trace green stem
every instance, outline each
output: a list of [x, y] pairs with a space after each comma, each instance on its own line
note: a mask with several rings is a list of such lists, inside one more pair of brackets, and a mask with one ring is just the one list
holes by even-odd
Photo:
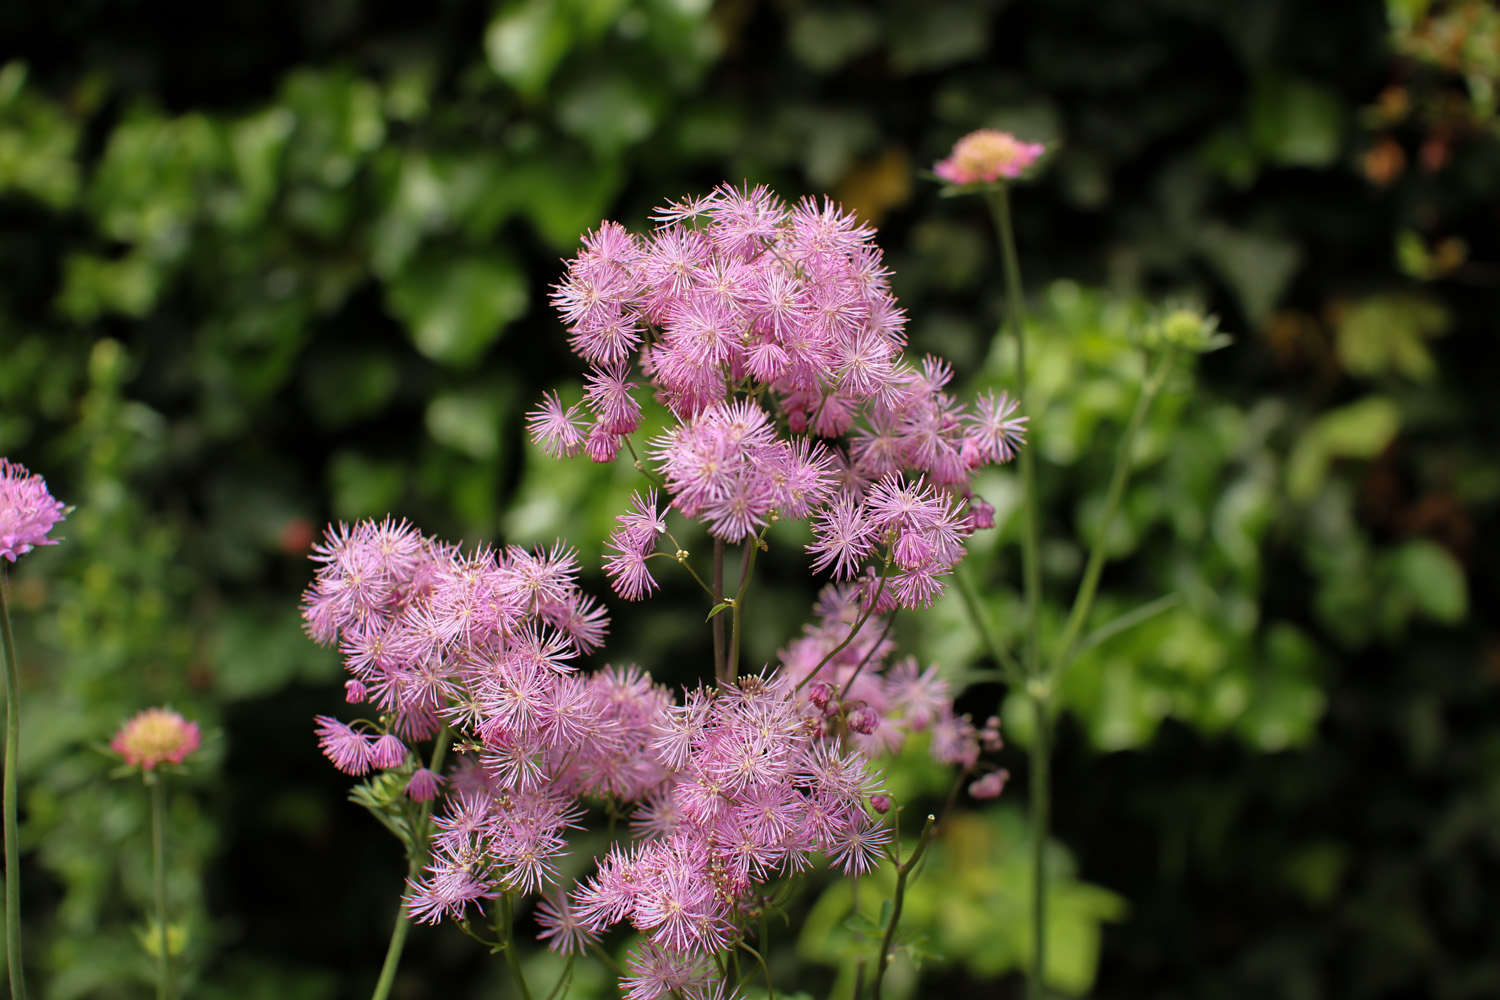
[[4, 825], [6, 944], [9, 976], [13, 1000], [26, 1000], [22, 961], [20, 898], [19, 839], [17, 800], [17, 772], [19, 749], [19, 668], [5, 598], [7, 583], [4, 573], [0, 571], [0, 628], [6, 663], [6, 737], [3, 773], [3, 819]]
[[883, 980], [887, 968], [894, 957], [891, 950], [903, 905], [906, 887], [909, 875], [923, 855], [933, 835], [936, 819], [934, 815], [929, 814], [924, 825], [920, 838], [910, 857], [897, 868], [897, 881], [890, 920], [883, 938], [880, 952], [877, 957], [872, 987], [872, 1000], [880, 1000]]
[[[411, 923], [407, 918], [402, 906], [398, 903], [395, 925], [372, 1000], [386, 1000], [393, 985]], [[430, 836], [428, 824], [433, 802], [423, 803], [413, 828], [412, 848], [409, 852], [407, 882], [414, 881], [420, 873], [428, 855], [427, 847]], [[445, 725], [437, 737], [428, 766], [430, 770], [440, 774], [451, 733]]]
[[1103, 517], [1091, 550], [1088, 562], [1060, 641], [1056, 649], [1049, 674], [1055, 679], [1071, 655], [1074, 644], [1091, 608], [1107, 553], [1108, 540], [1129, 474], [1134, 444], [1145, 418], [1171, 367], [1175, 356], [1175, 349], [1169, 346], [1164, 351], [1159, 362], [1142, 387], [1124, 434], [1119, 444], [1114, 467], [1106, 496]]
[[877, 590], [868, 607], [853, 626], [846, 638], [826, 654], [808, 675], [801, 680], [794, 688], [794, 692], [799, 690], [815, 678], [824, 666], [853, 641], [873, 613], [882, 595], [891, 564], [891, 558], [888, 553]]
[[1031, 1000], [1043, 1000], [1045, 993], [1044, 979], [1046, 955], [1046, 908], [1045, 850], [1049, 824], [1049, 808], [1050, 737], [1046, 701], [1033, 692], [1030, 697], [1034, 711], [1034, 731], [1029, 751], [1031, 770], [1031, 862], [1033, 882], [1033, 946], [1028, 991]]
[[1007, 682], [1018, 687], [1022, 685], [1024, 677], [1020, 666], [1011, 654], [1001, 644], [980, 604], [978, 596], [964, 566], [955, 566], [953, 575], [966, 610], [972, 623], [985, 643], [989, 652], [999, 666]]
[[743, 609], [758, 552], [766, 545], [764, 540], [772, 525], [778, 519], [773, 511], [771, 516], [758, 535], [748, 541], [746, 551], [742, 558], [740, 582], [732, 611], [732, 635], [730, 652], [726, 671], [729, 682], [733, 683], [737, 678], [739, 663], [740, 642], [742, 631]]
[[507, 926], [504, 938], [504, 952], [507, 964], [517, 985], [523, 1000], [533, 1000], [516, 955], [513, 930], [513, 899], [507, 892], [503, 897], [501, 916]]
[[[712, 631], [715, 673], [716, 680], [723, 684], [730, 679], [726, 665], [725, 624], [722, 615], [715, 615], [712, 621]], [[716, 605], [723, 602], [724, 586], [724, 541], [715, 537], [713, 544], [712, 583], [712, 595]]]
[[[1023, 487], [1023, 522], [1022, 545], [1024, 591], [1027, 628], [1024, 662], [1028, 675], [1039, 676], [1041, 669], [1039, 630], [1041, 588], [1039, 559], [1040, 519], [1038, 491], [1032, 442], [1028, 441], [1019, 451], [1018, 459]], [[1002, 184], [988, 192], [988, 202], [996, 225], [1005, 275], [1007, 304], [1016, 347], [1015, 397], [1018, 417], [1028, 417], [1029, 409], [1026, 393], [1027, 375], [1024, 318], [1025, 303], [1011, 217], [1007, 187]]]
[[170, 1000], [170, 955], [168, 926], [164, 839], [164, 779], [159, 774], [150, 782], [153, 855], [153, 870], [157, 928], [157, 954], [158, 1000]]

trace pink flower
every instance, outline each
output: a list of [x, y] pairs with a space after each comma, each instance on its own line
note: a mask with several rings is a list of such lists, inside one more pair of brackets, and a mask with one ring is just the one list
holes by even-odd
[[17, 557], [31, 551], [34, 546], [57, 544], [56, 540], [47, 539], [47, 535], [56, 522], [64, 518], [68, 508], [51, 496], [42, 477], [29, 473], [25, 467], [0, 457], [0, 556], [14, 563]]
[[405, 788], [406, 795], [415, 802], [425, 802], [432, 801], [437, 795], [443, 779], [429, 768], [419, 767], [414, 771]]
[[137, 714], [122, 725], [111, 741], [111, 748], [121, 755], [129, 766], [137, 766], [148, 771], [165, 762], [179, 764], [202, 744], [198, 723], [190, 722], [177, 712], [162, 708], [151, 708]]
[[964, 136], [955, 145], [949, 157], [935, 164], [934, 173], [942, 179], [956, 185], [966, 185], [995, 182], [1003, 178], [1014, 179], [1039, 158], [1045, 149], [1044, 144], [1022, 142], [1009, 133], [991, 129], [981, 129]]

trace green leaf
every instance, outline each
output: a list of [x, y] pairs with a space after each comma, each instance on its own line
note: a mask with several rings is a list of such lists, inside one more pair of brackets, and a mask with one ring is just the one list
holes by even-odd
[[535, 98], [543, 91], [553, 72], [574, 41], [569, 22], [557, 0], [527, 0], [518, 4], [511, 4], [491, 21], [484, 34], [484, 51], [490, 68], [525, 97]]
[[1288, 458], [1285, 474], [1288, 494], [1295, 500], [1304, 502], [1312, 498], [1324, 481], [1330, 461], [1335, 458], [1373, 458], [1387, 446], [1400, 426], [1400, 412], [1394, 401], [1382, 396], [1370, 396], [1343, 407], [1330, 411], [1313, 423], [1296, 442]]
[[525, 313], [527, 306], [526, 278], [509, 258], [501, 255], [468, 256], [455, 261], [424, 259], [409, 267], [387, 285], [387, 301], [393, 311], [407, 323], [414, 344], [425, 356], [452, 366], [466, 365], [477, 359], [503, 333], [505, 326]]
[[1441, 303], [1416, 295], [1393, 293], [1373, 296], [1348, 307], [1343, 313], [1336, 327], [1336, 347], [1340, 361], [1352, 375], [1368, 377], [1394, 373], [1419, 381], [1430, 381], [1436, 371], [1436, 366], [1423, 341], [1445, 333], [1449, 323], [1449, 314]]
[[706, 621], [710, 620], [725, 610], [734, 607], [734, 602], [731, 600], [725, 600], [714, 607], [710, 612], [705, 620]]
[[1345, 111], [1336, 93], [1312, 82], [1288, 77], [1266, 76], [1257, 81], [1251, 93], [1248, 119], [1251, 142], [1266, 159], [1283, 166], [1302, 167], [1328, 167], [1335, 161], [1340, 153], [1345, 123]]
[[1463, 620], [1468, 610], [1467, 582], [1462, 567], [1447, 549], [1427, 540], [1406, 542], [1397, 553], [1395, 563], [1397, 578], [1409, 592], [1419, 609], [1430, 618], [1446, 624], [1455, 624]]

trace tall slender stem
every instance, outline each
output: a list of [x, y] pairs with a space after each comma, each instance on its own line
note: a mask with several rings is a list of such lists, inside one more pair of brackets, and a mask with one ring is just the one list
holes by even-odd
[[13, 1000], [26, 1000], [22, 961], [20, 901], [19, 837], [17, 813], [17, 773], [19, 749], [19, 668], [5, 598], [7, 583], [4, 573], [0, 571], [0, 636], [3, 640], [6, 669], [6, 736], [3, 772], [3, 820], [4, 824], [6, 945], [9, 976]]
[[[712, 632], [716, 681], [724, 682], [729, 680], [726, 664], [725, 624], [722, 615], [715, 615], [712, 621]], [[712, 595], [716, 604], [724, 600], [724, 541], [715, 537], [713, 545], [712, 582]]]
[[1047, 902], [1045, 859], [1045, 849], [1049, 823], [1050, 737], [1047, 705], [1043, 699], [1033, 694], [1030, 699], [1034, 710], [1034, 730], [1029, 751], [1031, 766], [1031, 801], [1033, 902], [1032, 917], [1034, 935], [1028, 989], [1031, 1000], [1043, 1000], [1045, 993], [1044, 979], [1046, 956]]
[[505, 893], [499, 917], [507, 925], [504, 935], [504, 952], [507, 964], [517, 984], [522, 1000], [533, 1000], [515, 952], [513, 899], [510, 893]]
[[[1022, 538], [1023, 580], [1027, 627], [1024, 662], [1027, 673], [1034, 677], [1041, 672], [1039, 628], [1041, 590], [1039, 560], [1040, 513], [1033, 449], [1030, 442], [1019, 451], [1018, 459], [1023, 488], [1023, 529]], [[1016, 348], [1015, 396], [1018, 416], [1029, 417], [1029, 402], [1026, 397], [1027, 371], [1024, 320], [1025, 304], [1018, 257], [1015, 245], [1007, 187], [1002, 184], [988, 192], [988, 201], [996, 226], [1005, 276], [1007, 305]]]
[[[398, 903], [395, 923], [385, 959], [371, 1000], [384, 1000], [389, 996], [400, 961], [411, 922]], [[430, 833], [428, 822], [433, 804], [430, 800], [422, 805], [412, 829], [412, 844], [409, 850], [407, 882], [414, 881], [420, 873], [427, 857], [427, 849]], [[450, 730], [445, 725], [438, 735], [428, 766], [434, 773], [440, 773], [451, 736]]]
[[165, 866], [164, 833], [164, 778], [156, 774], [150, 782], [153, 855], [153, 871], [157, 929], [157, 962], [158, 984], [157, 993], [159, 1000], [170, 1000], [171, 994], [170, 978], [171, 974]]
[[1129, 474], [1134, 444], [1148, 412], [1174, 361], [1175, 349], [1169, 345], [1143, 385], [1124, 433], [1119, 444], [1113, 471], [1106, 495], [1103, 515], [1088, 562], [1060, 641], [1055, 650], [1049, 674], [1053, 679], [1063, 670], [1092, 605], [1107, 554], [1108, 540]]
[[872, 985], [872, 1000], [880, 1000], [884, 975], [893, 957], [891, 950], [903, 906], [906, 887], [909, 875], [923, 855], [933, 835], [936, 819], [935, 815], [928, 815], [919, 840], [909, 859], [897, 866], [897, 881], [889, 923], [882, 940], [880, 953], [877, 957]]

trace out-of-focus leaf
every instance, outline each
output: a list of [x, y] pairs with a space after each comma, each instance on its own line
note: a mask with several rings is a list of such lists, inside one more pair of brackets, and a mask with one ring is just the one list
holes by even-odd
[[1455, 624], [1463, 619], [1468, 609], [1467, 583], [1463, 569], [1447, 550], [1428, 540], [1416, 540], [1404, 544], [1395, 555], [1396, 577], [1420, 610], [1430, 618], [1446, 624]]
[[1286, 480], [1288, 494], [1296, 501], [1309, 500], [1322, 484], [1330, 461], [1335, 458], [1372, 458], [1384, 449], [1400, 425], [1400, 412], [1393, 400], [1380, 396], [1370, 396], [1338, 409], [1330, 411], [1311, 425], [1296, 442], [1287, 461]]
[[508, 256], [489, 254], [462, 257], [456, 260], [433, 258], [420, 260], [402, 272], [387, 286], [387, 300], [394, 312], [406, 323], [415, 346], [426, 356], [449, 365], [461, 365], [473, 361], [502, 334], [507, 324], [523, 315], [527, 306], [526, 278]]
[[1278, 165], [1294, 167], [1327, 167], [1339, 156], [1345, 122], [1344, 109], [1336, 95], [1325, 87], [1307, 80], [1277, 76], [1266, 76], [1258, 80], [1251, 94], [1248, 116], [1251, 141], [1262, 156]]
[[1399, 374], [1418, 381], [1429, 381], [1435, 374], [1435, 363], [1423, 342], [1446, 332], [1449, 321], [1447, 309], [1430, 298], [1400, 293], [1373, 296], [1354, 303], [1342, 311], [1336, 327], [1336, 343], [1339, 359], [1351, 374], [1366, 377]]

